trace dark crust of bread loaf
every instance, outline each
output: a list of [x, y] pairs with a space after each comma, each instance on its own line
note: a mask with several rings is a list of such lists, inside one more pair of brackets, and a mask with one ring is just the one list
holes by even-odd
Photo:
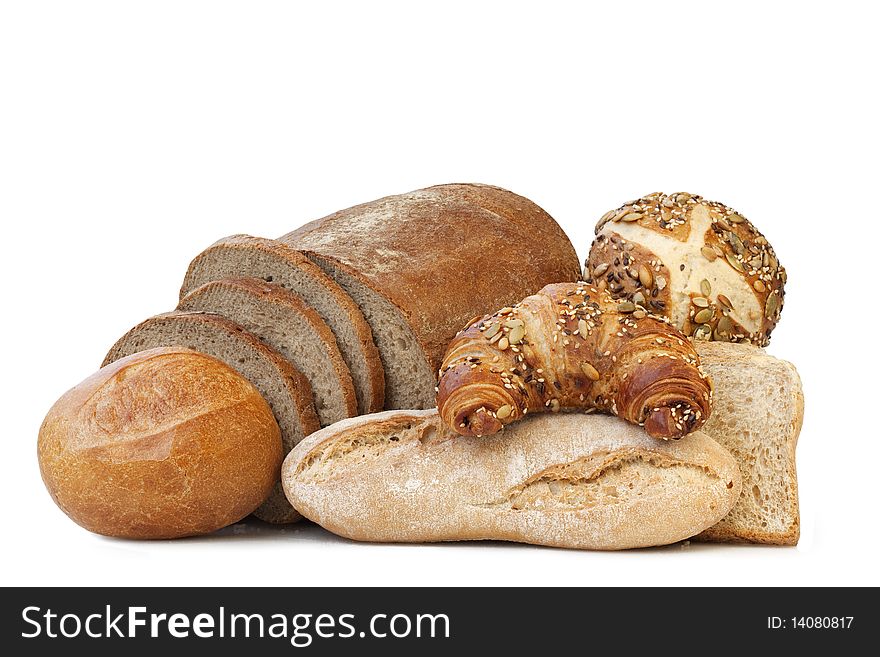
[[574, 247], [553, 218], [533, 202], [501, 188], [476, 184], [448, 184], [387, 197], [347, 209], [309, 223], [279, 239], [311, 257], [328, 261], [386, 299], [401, 311], [412, 329], [433, 372], [437, 370], [449, 341], [474, 317], [515, 302], [551, 283], [578, 281], [580, 266]]
[[324, 351], [335, 374], [336, 384], [342, 395], [348, 417], [357, 415], [357, 401], [350, 371], [343, 358], [333, 332], [317, 312], [296, 294], [278, 285], [253, 278], [214, 280], [193, 290], [181, 301], [181, 305], [202, 295], [215, 288], [230, 290], [238, 290], [260, 300], [264, 303], [283, 307], [286, 311], [301, 316], [309, 325], [322, 344]]
[[[360, 391], [366, 398], [361, 405], [361, 412], [371, 412], [381, 410], [384, 406], [385, 388], [384, 371], [378, 349], [374, 342], [371, 328], [357, 305], [338, 283], [304, 255], [284, 244], [274, 240], [244, 235], [233, 235], [217, 241], [193, 260], [189, 267], [180, 292], [181, 299], [194, 288], [207, 281], [192, 281], [200, 259], [210, 256], [211, 252], [216, 249], [238, 250], [244, 253], [250, 251], [262, 251], [280, 259], [310, 278], [344, 312], [358, 341], [359, 357], [366, 361], [369, 391]], [[239, 272], [239, 276], [248, 276], [249, 272]]]

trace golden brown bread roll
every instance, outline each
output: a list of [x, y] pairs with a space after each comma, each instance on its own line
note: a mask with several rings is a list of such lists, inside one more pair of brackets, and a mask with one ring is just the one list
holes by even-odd
[[596, 226], [596, 236], [585, 266], [584, 279], [609, 291], [614, 298], [631, 301], [670, 319], [678, 329], [695, 338], [766, 345], [781, 313], [787, 276], [766, 238], [743, 215], [724, 205], [687, 193], [666, 194], [654, 193], [626, 204], [605, 214]]
[[140, 352], [107, 365], [62, 396], [50, 410], [40, 430], [38, 444], [39, 463], [43, 479], [56, 504], [77, 523], [91, 531], [109, 536], [144, 539], [172, 538], [204, 534], [236, 522], [256, 509], [268, 496], [279, 476], [282, 457], [280, 430], [266, 401], [246, 379], [217, 359], [185, 348], [159, 348]]
[[617, 303], [605, 292], [581, 282], [549, 285], [516, 305], [473, 322], [450, 343], [440, 374], [437, 402], [440, 415], [450, 428], [462, 435], [489, 435], [532, 412], [593, 409], [605, 411], [642, 426], [654, 437], [677, 439], [701, 427], [710, 414], [711, 385], [699, 367], [699, 359], [690, 342], [664, 319], [651, 315], [629, 302]]

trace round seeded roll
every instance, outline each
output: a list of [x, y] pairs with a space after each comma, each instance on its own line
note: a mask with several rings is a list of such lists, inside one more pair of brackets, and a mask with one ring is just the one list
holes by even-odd
[[607, 212], [596, 225], [596, 237], [585, 265], [584, 279], [608, 289], [615, 298], [628, 300], [654, 313], [664, 315], [684, 333], [697, 339], [753, 343], [764, 347], [779, 319], [783, 304], [786, 273], [769, 243], [750, 221], [729, 207], [688, 193], [653, 193]]

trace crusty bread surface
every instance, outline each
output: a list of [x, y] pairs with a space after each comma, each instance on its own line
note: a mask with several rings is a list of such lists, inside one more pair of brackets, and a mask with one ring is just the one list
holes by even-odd
[[475, 184], [447, 184], [384, 198], [343, 210], [305, 225], [279, 239], [313, 259], [357, 301], [370, 323], [384, 365], [386, 382], [386, 408], [432, 408], [437, 373], [447, 344], [470, 320], [517, 301], [551, 283], [576, 281], [580, 273], [579, 260], [568, 238], [551, 216], [531, 201], [501, 188]]
[[219, 359], [186, 349], [172, 347], [146, 350], [110, 363], [62, 396], [50, 410], [40, 430], [38, 445], [39, 464], [44, 481], [56, 504], [77, 523], [94, 532], [110, 536], [143, 539], [173, 538], [207, 533], [237, 521], [255, 510], [268, 496], [276, 483], [283, 457], [280, 430], [266, 401], [251, 383]]
[[498, 434], [482, 438], [458, 436], [446, 428], [434, 410], [418, 411], [392, 411], [345, 420], [308, 437], [286, 458], [281, 476], [287, 496], [302, 514], [333, 532], [358, 541], [417, 542], [494, 539], [570, 548], [612, 550], [668, 544], [688, 538], [715, 524], [728, 512], [740, 493], [740, 476], [734, 457], [703, 433], [697, 431], [680, 441], [661, 443], [620, 419], [597, 415], [559, 414], [530, 417]]

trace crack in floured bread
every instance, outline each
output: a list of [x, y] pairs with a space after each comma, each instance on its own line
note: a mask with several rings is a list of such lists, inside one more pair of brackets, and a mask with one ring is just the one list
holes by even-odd
[[522, 485], [509, 491], [504, 501], [497, 504], [517, 510], [537, 509], [546, 511], [584, 509], [603, 504], [624, 504], [636, 497], [649, 498], [666, 488], [685, 488], [699, 483], [700, 479], [707, 476], [717, 478], [717, 474], [707, 467], [679, 461], [660, 454], [643, 450], [623, 450], [617, 453], [601, 452], [546, 469]]
[[392, 444], [400, 442], [400, 436], [395, 434], [387, 436], [371, 434], [356, 436], [328, 444], [324, 448], [313, 453], [301, 465], [297, 472], [309, 481], [314, 482], [325, 481], [333, 476], [334, 471], [345, 468], [355, 467], [370, 458], [376, 458]]
[[[372, 459], [378, 458], [386, 451], [395, 447], [405, 448], [408, 443], [417, 442], [424, 443], [434, 440], [440, 435], [437, 428], [431, 424], [408, 421], [400, 423], [388, 423], [378, 426], [372, 431], [342, 436], [339, 440], [323, 443], [310, 453], [297, 467], [296, 475], [305, 481], [316, 482], [327, 481], [335, 476], [345, 476], [353, 468], [369, 465]], [[445, 439], [453, 437], [446, 434]]]

